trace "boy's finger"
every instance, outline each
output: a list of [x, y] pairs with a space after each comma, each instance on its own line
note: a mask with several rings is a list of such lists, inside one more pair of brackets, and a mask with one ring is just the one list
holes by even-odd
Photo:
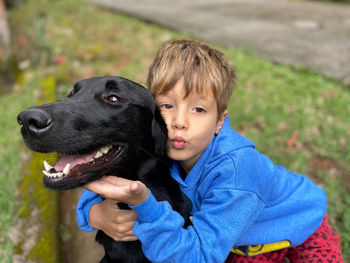
[[103, 197], [116, 200], [121, 202], [125, 202], [130, 205], [135, 205], [139, 204], [144, 201], [148, 198], [148, 191], [146, 187], [142, 182], [138, 181], [134, 181], [118, 177], [112, 176], [104, 177], [102, 179], [91, 182], [85, 186], [86, 189], [96, 193]]
[[130, 241], [135, 241], [139, 239], [135, 236], [133, 235], [131, 236], [125, 237], [120, 239], [119, 241], [125, 242]]
[[96, 193], [102, 196], [103, 197], [110, 199], [118, 200], [119, 201], [123, 201], [119, 198], [124, 195], [125, 195], [125, 189], [121, 188], [120, 187], [103, 182], [94, 181], [84, 186], [84, 188], [88, 190]]
[[112, 233], [105, 233], [109, 236], [116, 241], [133, 241], [137, 240], [137, 238], [133, 233], [131, 230], [130, 232], [122, 234], [114, 232]]
[[108, 198], [103, 201], [110, 207], [116, 210], [120, 210], [119, 205], [118, 207], [118, 203], [117, 201], [113, 199], [108, 199]]
[[[128, 180], [120, 177], [112, 176], [105, 176], [107, 177], [103, 177], [100, 179], [89, 183], [85, 186], [101, 187], [109, 187], [114, 188], [112, 187], [127, 188], [134, 181]], [[97, 188], [95, 189], [99, 189], [101, 188]]]
[[133, 229], [134, 221], [130, 222], [125, 222], [121, 224], [115, 225], [115, 233], [117, 233], [121, 236], [124, 236], [133, 235]]
[[130, 190], [131, 194], [135, 194], [133, 195], [139, 194], [142, 190], [142, 186], [141, 182], [137, 181], [133, 182], [130, 185]]
[[128, 186], [134, 182], [134, 181], [126, 179], [121, 177], [111, 176], [106, 176], [96, 181], [100, 181], [102, 183], [114, 185], [119, 187], [123, 187]]
[[137, 217], [136, 213], [132, 210], [119, 210], [116, 214], [114, 218], [116, 223], [133, 222], [137, 219]]

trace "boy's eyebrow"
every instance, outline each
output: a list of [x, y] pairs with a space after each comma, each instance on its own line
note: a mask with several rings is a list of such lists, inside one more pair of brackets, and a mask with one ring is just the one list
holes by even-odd
[[[216, 101], [216, 100], [213, 95], [213, 93], [211, 97], [210, 95], [209, 97], [210, 91], [206, 90], [205, 91], [203, 90], [202, 92], [192, 91], [187, 95], [185, 94], [184, 93], [183, 99], [186, 99], [188, 96], [189, 95], [192, 94], [197, 97], [195, 98], [198, 99], [207, 103], [215, 103]], [[154, 96], [157, 101], [160, 97], [161, 98], [167, 97], [168, 92], [166, 93], [160, 93]]]
[[210, 102], [215, 101], [216, 101], [213, 94], [210, 94], [213, 96], [209, 96], [209, 95], [211, 92], [207, 90], [205, 91], [199, 92], [195, 92], [194, 95], [199, 97], [201, 99], [207, 101], [209, 100]]
[[211, 104], [215, 103], [215, 100], [206, 98], [204, 99], [205, 98], [201, 99], [200, 98], [199, 102], [207, 104]]

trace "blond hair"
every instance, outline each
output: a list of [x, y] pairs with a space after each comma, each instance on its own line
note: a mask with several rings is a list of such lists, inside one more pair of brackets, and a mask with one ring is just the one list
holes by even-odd
[[183, 78], [186, 91], [185, 98], [193, 91], [202, 94], [208, 91], [207, 89], [211, 88], [217, 103], [218, 111], [219, 115], [226, 109], [231, 95], [235, 85], [235, 74], [233, 68], [221, 52], [212, 48], [205, 44], [196, 41], [182, 40], [177, 40], [164, 43], [156, 55], [155, 59], [150, 67], [147, 81], [147, 85], [154, 97], [168, 92], [182, 76]]

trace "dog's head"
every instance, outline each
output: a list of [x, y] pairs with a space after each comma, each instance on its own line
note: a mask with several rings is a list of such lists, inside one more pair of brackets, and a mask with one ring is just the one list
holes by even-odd
[[144, 152], [161, 159], [166, 155], [166, 148], [167, 132], [165, 124], [151, 94], [142, 86], [129, 80], [119, 77], [95, 77], [89, 79], [81, 80], [76, 83], [73, 89], [68, 95], [67, 99], [29, 108], [18, 115], [18, 123], [22, 125], [21, 132], [25, 143], [31, 150], [39, 152], [56, 152], [62, 155], [59, 161], [52, 167], [45, 162], [44, 183], [47, 187], [58, 190], [77, 187], [97, 179], [101, 176], [113, 173], [117, 175], [132, 174], [132, 168], [137, 169], [139, 152]]

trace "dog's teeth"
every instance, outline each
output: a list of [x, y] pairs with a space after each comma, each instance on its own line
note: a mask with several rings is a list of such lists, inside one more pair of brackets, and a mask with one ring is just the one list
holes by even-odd
[[111, 145], [109, 145], [105, 147], [109, 150], [108, 151], [112, 149], [114, 147]]
[[63, 174], [68, 175], [70, 171], [70, 163], [68, 163], [63, 170]]
[[103, 147], [99, 149], [93, 158], [89, 160], [91, 161], [88, 162], [90, 162], [95, 161], [93, 160], [99, 158], [105, 154], [107, 154], [112, 147], [113, 147], [112, 145], [108, 145], [108, 146]]
[[104, 147], [99, 150], [99, 151], [103, 153], [104, 154], [108, 153], [108, 152], [110, 148], [107, 146]]
[[94, 157], [96, 159], [102, 156], [104, 154], [100, 151], [98, 151]]
[[51, 177], [51, 174], [48, 172], [44, 170], [42, 171], [46, 176]]
[[44, 160], [44, 166], [46, 171], [48, 171], [53, 168], [52, 166], [48, 164], [46, 160]]
[[57, 172], [59, 173], [52, 173], [50, 177], [53, 178], [62, 177], [63, 175], [63, 173], [61, 172]]
[[62, 172], [54, 173], [50, 173], [47, 171], [43, 170], [43, 173], [48, 177], [53, 178], [58, 177], [62, 177], [63, 175], [63, 173]]

